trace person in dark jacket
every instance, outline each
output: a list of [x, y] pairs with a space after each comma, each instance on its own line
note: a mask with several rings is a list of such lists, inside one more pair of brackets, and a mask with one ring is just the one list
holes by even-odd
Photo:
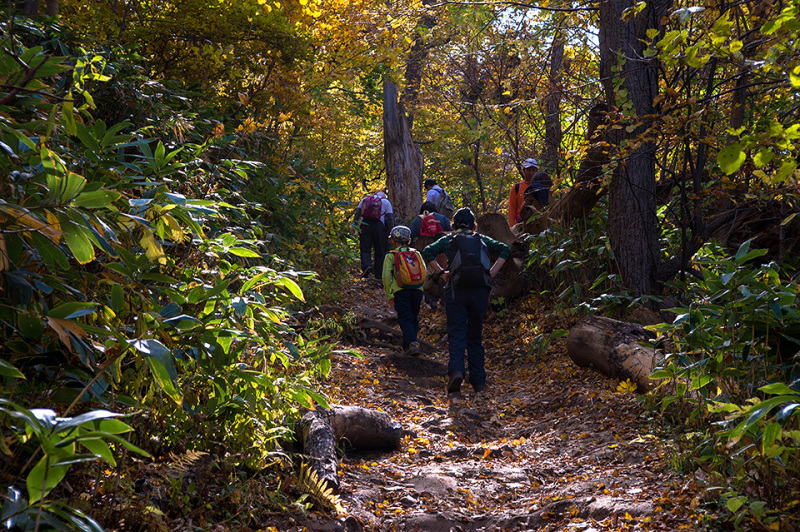
[[[459, 393], [469, 365], [469, 381], [477, 393], [486, 390], [485, 352], [482, 342], [482, 326], [487, 311], [492, 279], [503, 266], [510, 254], [510, 249], [506, 244], [474, 232], [476, 228], [475, 217], [470, 208], [462, 208], [454, 214], [453, 223], [454, 232], [446, 235], [424, 248], [422, 255], [431, 270], [446, 280], [444, 297], [449, 345], [447, 394]], [[448, 255], [448, 270], [444, 271], [435, 259], [441, 252]], [[499, 256], [492, 265], [489, 261], [489, 252]], [[465, 365], [465, 350], [469, 363]]]
[[436, 207], [433, 203], [426, 201], [422, 206], [420, 210], [420, 215], [414, 218], [409, 226], [413, 240], [420, 236], [423, 218], [428, 215], [432, 215], [438, 221], [441, 226], [443, 231], [447, 232], [451, 230], [451, 224], [448, 218], [437, 211]]
[[[382, 279], [382, 267], [389, 245], [388, 241], [389, 229], [394, 227], [395, 220], [392, 206], [384, 191], [378, 191], [362, 199], [355, 210], [354, 221], [358, 225], [360, 260], [362, 275], [365, 278], [372, 274], [378, 279]], [[367, 215], [367, 203], [371, 197], [379, 198], [380, 202], [379, 210], [373, 216]]]

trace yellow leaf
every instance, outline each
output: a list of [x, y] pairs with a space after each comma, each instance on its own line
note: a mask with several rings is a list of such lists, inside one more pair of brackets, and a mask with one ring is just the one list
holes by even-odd
[[61, 231], [53, 228], [51, 224], [33, 216], [21, 208], [8, 204], [2, 204], [0, 209], [3, 213], [21, 226], [32, 229], [42, 234], [57, 244], [62, 235]]
[[144, 249], [148, 259], [154, 262], [164, 265], [166, 264], [166, 256], [161, 245], [157, 241], [154, 236], [149, 230], [145, 229], [144, 236], [140, 239], [140, 243]]
[[635, 392], [638, 387], [637, 384], [633, 383], [630, 379], [626, 379], [628, 380], [622, 382], [621, 381], [616, 390], [620, 393], [631, 393]]
[[180, 227], [177, 221], [171, 216], [165, 214], [162, 219], [166, 224], [169, 228], [171, 234], [170, 236], [173, 241], [177, 242], [181, 242], [184, 237], [184, 233]]
[[46, 217], [48, 224], [52, 227], [54, 231], [56, 231], [61, 235], [61, 226], [57, 216], [53, 213], [49, 211], [46, 211]]

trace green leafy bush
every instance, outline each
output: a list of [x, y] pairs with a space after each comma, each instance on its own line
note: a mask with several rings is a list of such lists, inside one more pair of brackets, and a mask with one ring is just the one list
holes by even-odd
[[666, 337], [668, 347], [663, 362], [652, 376], [663, 380], [661, 406], [665, 411], [672, 412], [691, 429], [706, 435], [689, 451], [697, 456], [696, 463], [710, 472], [713, 482], [726, 487], [727, 505], [739, 521], [747, 515], [761, 520], [765, 518], [764, 508], [782, 508], [794, 503], [791, 493], [798, 488], [797, 480], [800, 469], [800, 381], [798, 377], [798, 347], [800, 336], [800, 317], [797, 312], [798, 287], [775, 262], [760, 264], [754, 260], [765, 255], [765, 250], [751, 249], [749, 240], [741, 246], [733, 257], [726, 256], [720, 249], [710, 246], [699, 252], [696, 263], [701, 276], [674, 285], [673, 289], [683, 294], [689, 305], [672, 310], [678, 314], [673, 323], [655, 328]]
[[[0, 215], [0, 329], [6, 341], [0, 371], [7, 379], [0, 384], [0, 424], [7, 435], [1, 450], [11, 457], [2, 482], [9, 487], [6, 509], [21, 529], [35, 528], [43, 519], [57, 529], [67, 525], [93, 531], [100, 526], [68, 500], [59, 482], [83, 463], [101, 460], [112, 466], [121, 449], [162, 454], [172, 449], [193, 448], [233, 454], [238, 462], [260, 469], [282, 458], [279, 440], [288, 435], [291, 420], [299, 408], [328, 403], [315, 389], [330, 370], [330, 347], [321, 340], [305, 340], [285, 324], [289, 310], [305, 300], [302, 286], [315, 278], [311, 272], [294, 269], [293, 264], [312, 264], [326, 252], [300, 243], [319, 243], [337, 233], [336, 225], [325, 222], [334, 208], [327, 184], [316, 188], [302, 184], [291, 194], [280, 195], [281, 188], [295, 183], [270, 165], [218, 156], [238, 149], [236, 136], [179, 144], [147, 135], [160, 132], [150, 124], [106, 123], [91, 116], [97, 103], [87, 89], [112, 79], [116, 72], [103, 55], [71, 49], [59, 26], [40, 26], [20, 18], [14, 33], [5, 30], [0, 60], [11, 74], [0, 95]], [[130, 426], [120, 421], [106, 408], [131, 414]], [[196, 114], [200, 132], [214, 126]], [[295, 251], [290, 262], [277, 254]], [[318, 215], [319, 227], [305, 223]], [[131, 443], [122, 437], [132, 426]]]

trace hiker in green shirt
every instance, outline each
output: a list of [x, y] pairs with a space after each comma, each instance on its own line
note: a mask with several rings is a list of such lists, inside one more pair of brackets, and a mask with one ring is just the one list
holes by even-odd
[[[510, 248], [504, 243], [474, 232], [476, 228], [475, 217], [470, 208], [462, 208], [454, 214], [453, 223], [454, 232], [446, 235], [424, 248], [422, 255], [429, 267], [446, 281], [444, 297], [449, 345], [449, 355], [447, 392], [451, 394], [460, 392], [461, 385], [466, 375], [465, 350], [467, 355], [469, 380], [476, 392], [483, 392], [486, 388], [486, 376], [484, 364], [485, 352], [482, 342], [482, 326], [488, 307], [488, 301], [493, 279], [505, 263], [510, 254]], [[444, 271], [435, 259], [441, 252], [448, 256], [448, 269]], [[490, 263], [489, 252], [499, 256], [494, 264]]]

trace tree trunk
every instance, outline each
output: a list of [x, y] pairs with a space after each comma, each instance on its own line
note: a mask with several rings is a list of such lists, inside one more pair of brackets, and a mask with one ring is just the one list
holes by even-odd
[[561, 87], [561, 72], [563, 61], [565, 45], [563, 33], [559, 27], [553, 39], [549, 77], [549, 89], [546, 101], [545, 128], [545, 147], [543, 155], [544, 162], [541, 167], [550, 169], [553, 176], [560, 176], [560, 149], [563, 135], [561, 127], [560, 106], [562, 94]]
[[35, 19], [38, 17], [38, 13], [40, 1], [38, 0], [25, 0], [22, 4], [22, 13], [27, 16]]
[[644, 58], [648, 28], [659, 28], [661, 18], [670, 4], [670, 0], [659, 0], [647, 4], [645, 9], [625, 23], [622, 12], [635, 5], [634, 0], [602, 0], [600, 4], [600, 74], [604, 84], [607, 101], [611, 109], [619, 109], [624, 117], [621, 127], [612, 131], [612, 144], [617, 148], [627, 140], [630, 152], [621, 157], [614, 170], [609, 190], [610, 195], [608, 228], [609, 238], [625, 286], [638, 294], [650, 294], [655, 291], [659, 257], [655, 186], [655, 144], [652, 130], [653, 101], [658, 92], [658, 62], [653, 58]]
[[45, 15], [54, 17], [59, 15], [59, 0], [46, 0]]
[[657, 357], [654, 349], [637, 344], [638, 342], [655, 339], [655, 334], [635, 324], [598, 316], [589, 316], [570, 329], [567, 339], [567, 354], [577, 366], [591, 368], [606, 376], [621, 380], [629, 379], [637, 385], [637, 390], [645, 392], [653, 389], [658, 384], [649, 377], [657, 362]]
[[404, 224], [415, 217], [422, 203], [423, 155], [411, 136], [411, 132], [407, 124], [403, 104], [397, 100], [397, 89], [393, 82], [384, 78], [383, 122], [384, 126], [384, 157], [386, 169], [388, 195], [393, 207], [397, 224]]
[[[436, 19], [430, 14], [424, 13], [417, 24], [414, 33], [414, 41], [408, 55], [405, 72], [405, 88], [401, 100], [408, 111], [407, 123], [409, 131], [413, 130], [413, 109], [417, 101], [422, 79], [422, 69], [430, 49], [423, 36], [428, 32], [419, 30], [430, 30], [436, 23]], [[427, 6], [431, 4], [431, 0], [423, 0], [423, 5]]]
[[[498, 213], [487, 213], [477, 218], [477, 232], [504, 243], [511, 248], [511, 253], [507, 261], [494, 278], [490, 298], [502, 298], [508, 301], [528, 291], [529, 287], [528, 279], [523, 273], [525, 262], [529, 252], [528, 243], [519, 239], [509, 228], [505, 217]], [[492, 262], [496, 259], [493, 255]]]

